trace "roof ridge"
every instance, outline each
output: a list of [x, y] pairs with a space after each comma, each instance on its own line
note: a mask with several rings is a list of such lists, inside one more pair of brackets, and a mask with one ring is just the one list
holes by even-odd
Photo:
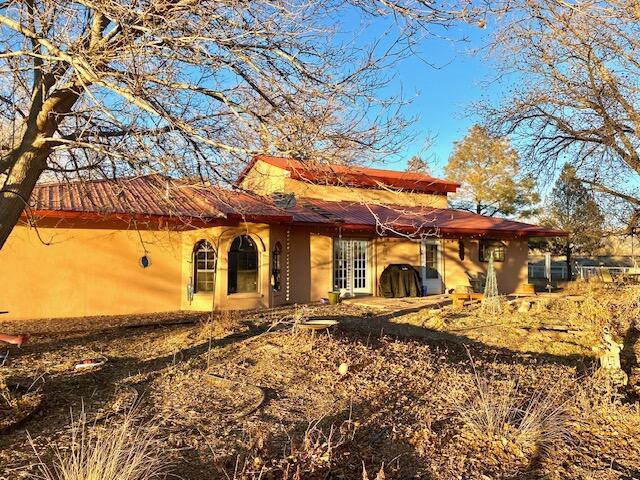
[[382, 168], [360, 165], [353, 165], [337, 163], [312, 164], [306, 164], [301, 160], [293, 158], [268, 155], [256, 155], [255, 158], [263, 160], [274, 159], [292, 163], [300, 164], [300, 167], [307, 169], [312, 169], [315, 167], [338, 167], [341, 169], [347, 169], [354, 172], [359, 172], [366, 174], [371, 174], [376, 172], [393, 174], [405, 176], [418, 176], [449, 184], [458, 184], [457, 182], [437, 177], [426, 173], [411, 171]]
[[160, 177], [171, 180], [178, 181], [182, 179], [172, 177], [168, 175], [155, 172], [141, 175], [131, 175], [113, 178], [104, 178], [88, 179], [78, 178], [71, 180], [67, 179], [60, 181], [42, 182], [36, 184], [35, 188], [42, 187], [74, 185], [86, 183], [106, 183], [133, 180], [154, 177]]

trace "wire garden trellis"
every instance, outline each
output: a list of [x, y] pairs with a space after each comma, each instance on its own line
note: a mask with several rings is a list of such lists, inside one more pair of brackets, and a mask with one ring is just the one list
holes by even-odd
[[496, 316], [502, 313], [502, 300], [499, 294], [497, 283], [497, 278], [493, 252], [491, 252], [489, 257], [484, 294], [481, 304], [481, 312], [486, 315]]

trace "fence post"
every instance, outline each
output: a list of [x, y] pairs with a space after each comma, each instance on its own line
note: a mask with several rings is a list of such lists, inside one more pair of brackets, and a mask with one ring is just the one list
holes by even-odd
[[545, 253], [545, 276], [548, 282], [551, 282], [552, 278], [552, 271], [551, 265], [552, 267], [551, 258], [551, 254], [549, 253]]

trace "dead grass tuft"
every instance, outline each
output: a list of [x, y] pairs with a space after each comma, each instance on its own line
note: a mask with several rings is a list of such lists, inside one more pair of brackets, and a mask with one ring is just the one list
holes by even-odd
[[483, 377], [475, 371], [475, 390], [467, 398], [465, 402], [456, 405], [456, 409], [466, 428], [480, 441], [489, 443], [500, 442], [505, 448], [509, 444], [516, 446], [521, 454], [532, 455], [551, 449], [560, 442], [564, 442], [570, 439], [569, 416], [566, 406], [566, 400], [560, 391], [553, 388], [539, 390], [531, 395], [524, 395], [520, 390], [517, 382], [513, 380], [500, 381]]
[[165, 478], [168, 472], [168, 467], [162, 459], [157, 443], [149, 430], [135, 424], [133, 415], [130, 413], [123, 418], [119, 424], [113, 424], [104, 429], [90, 429], [84, 411], [77, 420], [72, 418], [70, 439], [68, 444], [55, 446], [55, 458], [50, 466], [45, 463], [37, 451], [40, 462], [38, 475], [30, 475], [30, 478], [44, 480], [148, 480]]
[[241, 327], [241, 317], [238, 312], [226, 310], [209, 316], [201, 322], [199, 335], [200, 339], [205, 340], [222, 337], [238, 331]]

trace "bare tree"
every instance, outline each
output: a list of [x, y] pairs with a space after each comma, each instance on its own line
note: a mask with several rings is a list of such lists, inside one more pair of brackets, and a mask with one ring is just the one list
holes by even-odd
[[522, 146], [531, 172], [553, 172], [564, 163], [569, 162], [576, 167], [581, 179], [600, 191], [640, 207], [640, 194], [635, 186], [640, 172], [640, 60], [640, 8], [637, 3], [624, 0], [567, 2], [560, 0], [517, 0], [509, 3], [509, 9], [499, 27], [492, 45], [504, 73], [515, 86], [502, 106], [487, 109], [490, 122], [501, 134], [510, 134], [516, 145]]
[[[305, 0], [289, 2], [274, 0], [144, 0], [138, 3], [121, 0], [0, 0], [0, 249], [20, 217], [38, 180], [44, 175], [92, 177], [159, 172], [219, 182], [229, 181], [252, 153], [276, 153], [303, 158], [335, 158], [337, 151], [344, 160], [393, 151], [407, 126], [399, 114], [399, 98], [378, 99], [376, 93], [388, 80], [384, 70], [410, 51], [413, 41], [432, 23], [442, 24], [474, 15], [474, 11], [456, 2], [450, 4], [420, 0]], [[340, 19], [356, 8], [370, 18], [389, 17], [397, 28], [385, 38], [366, 46], [340, 33]]]

